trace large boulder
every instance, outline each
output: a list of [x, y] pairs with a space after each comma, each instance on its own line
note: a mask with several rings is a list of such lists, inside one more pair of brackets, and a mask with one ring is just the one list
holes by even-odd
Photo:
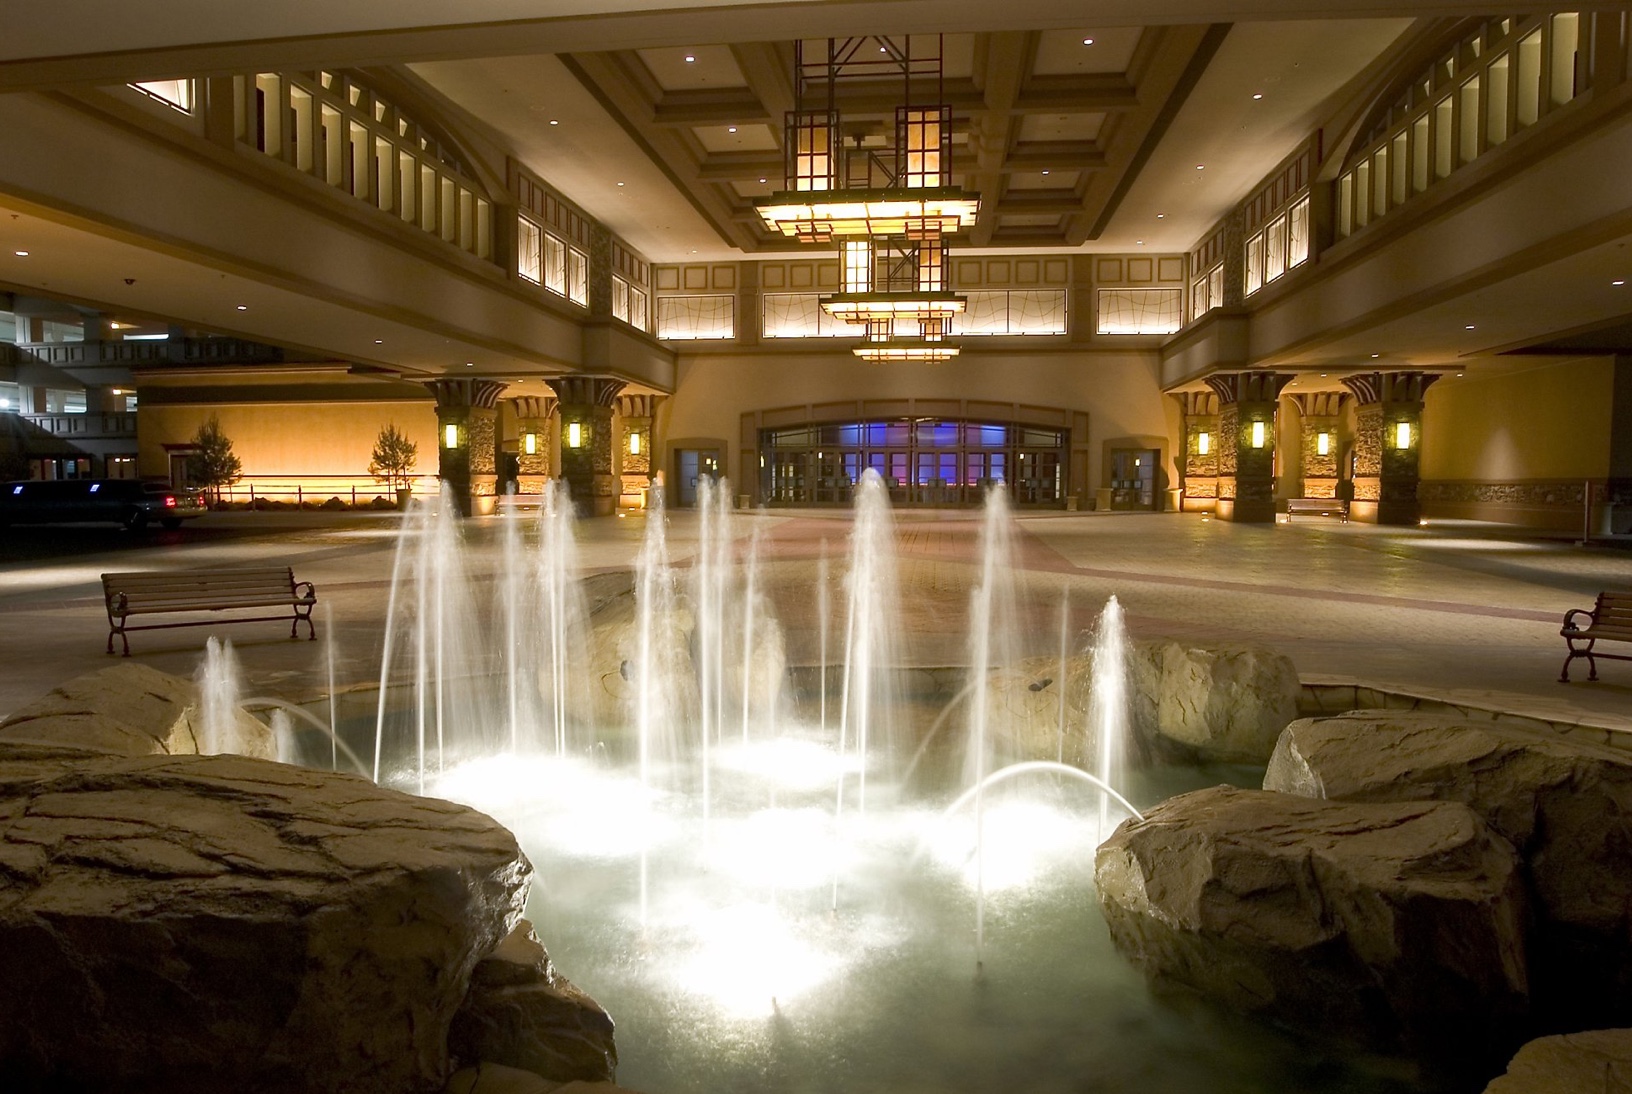
[[[202, 730], [201, 697], [195, 681], [167, 674], [137, 662], [123, 661], [115, 665], [73, 678], [0, 721], [0, 741], [27, 741], [119, 755], [181, 755], [198, 753]], [[276, 760], [277, 744], [271, 729], [240, 709], [233, 712], [235, 736], [242, 754]]]
[[652, 629], [644, 644], [640, 632], [635, 588], [631, 585], [614, 594], [605, 596], [592, 603], [590, 619], [591, 629], [585, 673], [589, 689], [587, 716], [600, 728], [630, 724], [635, 707], [643, 648], [650, 650], [650, 677], [658, 682], [649, 699], [660, 708], [652, 712], [659, 723], [678, 721], [679, 717], [696, 709], [698, 700], [691, 651], [692, 636], [695, 626], [688, 600], [671, 587], [654, 616]]
[[1440, 712], [1358, 711], [1331, 718], [1298, 720], [1283, 733], [1265, 776], [1264, 788], [1331, 800], [1378, 802], [1437, 800], [1467, 803], [1518, 849], [1527, 869], [1537, 911], [1533, 955], [1538, 996], [1548, 1011], [1561, 1011], [1571, 1022], [1632, 1020], [1632, 753], [1536, 731], [1462, 719]]
[[1275, 793], [1219, 787], [1170, 798], [1140, 821], [1125, 822], [1097, 852], [1095, 878], [1112, 941], [1158, 985], [1182, 985], [1231, 1007], [1389, 1050], [1403, 1050], [1456, 1063], [1500, 1060], [1527, 1005], [1524, 889], [1514, 850], [1466, 806], [1451, 803], [1339, 804]]
[[450, 1050], [461, 1060], [496, 1064], [521, 1069], [551, 1081], [612, 1081], [617, 1063], [613, 1021], [602, 1007], [557, 972], [529, 922], [522, 920], [500, 946], [475, 966], [468, 995], [454, 1019], [450, 1034]]
[[1514, 1057], [1505, 1074], [1492, 1081], [1483, 1094], [1632, 1094], [1632, 1029], [1606, 1029], [1545, 1037], [1526, 1043]]
[[448, 1074], [447, 1035], [477, 960], [492, 950], [519, 918], [531, 869], [512, 836], [490, 818], [462, 806], [379, 788], [364, 779], [232, 756], [118, 757], [0, 744], [0, 1089], [17, 1092], [61, 1089], [178, 1094], [231, 1089], [392, 1094], [439, 1089]]
[[[1253, 647], [1207, 646], [1165, 640], [1132, 640], [1128, 646], [1126, 702], [1130, 737], [1126, 750], [1137, 756], [1155, 755], [1175, 759], [1263, 763], [1267, 760], [1281, 731], [1296, 717], [1300, 684], [1293, 664], [1285, 655]], [[993, 673], [988, 685], [988, 722], [997, 738], [1006, 742], [1016, 758], [1053, 759], [1061, 752], [1060, 725], [1062, 688], [1065, 708], [1064, 759], [1081, 763], [1098, 755], [1090, 720], [1093, 686], [1093, 657], [1079, 654], [1065, 659], [1063, 680], [1058, 657], [1032, 658]]]

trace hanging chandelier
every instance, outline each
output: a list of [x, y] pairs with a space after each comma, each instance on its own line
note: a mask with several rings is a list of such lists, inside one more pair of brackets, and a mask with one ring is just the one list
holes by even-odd
[[[786, 117], [784, 189], [754, 203], [768, 231], [805, 243], [840, 246], [842, 291], [821, 298], [821, 307], [835, 318], [863, 327], [867, 335], [852, 352], [866, 360], [939, 362], [957, 355], [958, 347], [948, 340], [952, 318], [964, 310], [967, 299], [949, 290], [945, 259], [946, 237], [975, 224], [980, 198], [951, 183], [951, 107], [940, 101], [925, 106], [914, 99], [932, 79], [937, 100], [944, 99], [941, 35], [828, 39], [824, 52], [795, 43], [796, 109]], [[879, 82], [900, 78], [903, 102], [894, 109], [893, 142], [879, 143], [876, 124], [863, 119], [845, 123], [839, 108], [841, 83]]]

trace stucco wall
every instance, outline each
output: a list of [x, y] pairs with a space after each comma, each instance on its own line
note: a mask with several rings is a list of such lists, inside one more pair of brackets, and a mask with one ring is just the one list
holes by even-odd
[[165, 476], [169, 469], [164, 443], [185, 443], [212, 414], [216, 414], [247, 476], [365, 476], [375, 441], [382, 427], [392, 422], [418, 445], [417, 473], [434, 475], [437, 465], [436, 409], [431, 401], [329, 402], [314, 400], [304, 403], [144, 405], [139, 406], [139, 465], [141, 475]]
[[1601, 480], [1608, 473], [1613, 399], [1613, 361], [1608, 358], [1587, 358], [1558, 362], [1538, 360], [1504, 373], [1443, 378], [1426, 394], [1421, 455], [1422, 495], [1425, 515], [1513, 521], [1534, 526], [1579, 529], [1584, 480]]

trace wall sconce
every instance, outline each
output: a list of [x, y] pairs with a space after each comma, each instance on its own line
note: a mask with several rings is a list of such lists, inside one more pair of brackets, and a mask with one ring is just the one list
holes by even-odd
[[579, 421], [569, 422], [567, 428], [567, 444], [569, 448], [576, 449], [582, 447], [583, 441], [583, 427]]
[[629, 435], [629, 451], [631, 455], [637, 455], [641, 454], [642, 448], [642, 435], [638, 432], [631, 432]]
[[1210, 432], [1206, 431], [1200, 431], [1197, 435], [1197, 451], [1199, 455], [1209, 455], [1211, 447], [1211, 439]]
[[523, 450], [526, 455], [535, 455], [537, 452], [537, 435], [533, 432], [528, 432], [523, 435]]
[[1265, 423], [1260, 420], [1256, 420], [1251, 423], [1251, 447], [1255, 449], [1261, 449], [1265, 447], [1266, 439], [1266, 432]]
[[1316, 444], [1317, 455], [1326, 456], [1330, 454], [1330, 434], [1326, 432], [1317, 433]]
[[1395, 424], [1395, 445], [1396, 449], [1404, 450], [1410, 448], [1412, 437], [1411, 426], [1409, 422], [1402, 421]]
[[459, 425], [452, 423], [445, 425], [443, 431], [443, 443], [445, 448], [451, 450], [459, 448]]

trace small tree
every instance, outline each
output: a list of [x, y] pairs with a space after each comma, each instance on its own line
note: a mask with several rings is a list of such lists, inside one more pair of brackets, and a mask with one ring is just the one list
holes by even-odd
[[410, 440], [391, 422], [381, 429], [372, 452], [372, 458], [367, 470], [370, 475], [398, 490], [410, 488], [417, 460], [417, 443]]
[[231, 440], [223, 433], [217, 415], [212, 415], [199, 429], [192, 439], [195, 449], [188, 457], [188, 474], [192, 481], [202, 487], [210, 501], [219, 501], [222, 488], [236, 483], [242, 476], [242, 461], [233, 453]]

